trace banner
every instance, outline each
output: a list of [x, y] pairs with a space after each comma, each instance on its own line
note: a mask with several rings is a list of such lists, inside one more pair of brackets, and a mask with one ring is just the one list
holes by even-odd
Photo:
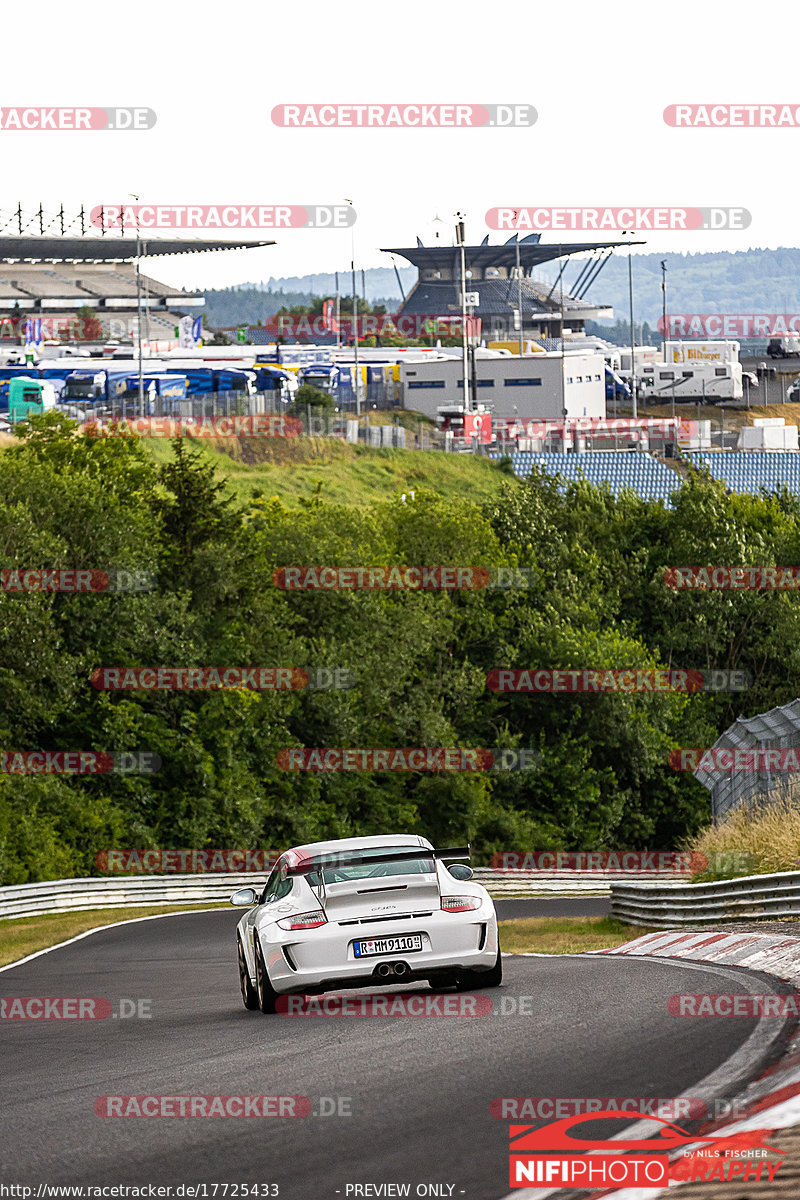
[[194, 348], [196, 343], [193, 333], [194, 319], [190, 316], [185, 316], [180, 319], [178, 324], [179, 332], [179, 344], [180, 348]]
[[326, 299], [323, 303], [323, 308], [322, 313], [324, 326], [327, 332], [336, 334], [339, 330], [339, 323], [336, 318], [336, 307], [335, 300], [331, 299]]

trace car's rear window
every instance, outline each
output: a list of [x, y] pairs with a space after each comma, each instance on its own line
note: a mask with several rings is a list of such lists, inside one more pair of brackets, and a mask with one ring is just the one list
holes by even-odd
[[383, 878], [402, 875], [433, 873], [435, 869], [433, 855], [421, 849], [418, 857], [397, 862], [380, 861], [393, 853], [419, 849], [417, 847], [391, 846], [351, 851], [360, 857], [368, 857], [376, 861], [347, 865], [347, 851], [337, 855], [320, 856], [316, 870], [312, 870], [307, 876], [308, 882], [313, 886], [319, 886], [321, 869], [325, 885], [372, 878]]

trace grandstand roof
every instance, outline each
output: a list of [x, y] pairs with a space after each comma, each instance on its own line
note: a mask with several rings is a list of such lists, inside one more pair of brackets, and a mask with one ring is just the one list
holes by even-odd
[[[41, 237], [10, 236], [0, 238], [0, 262], [19, 261], [45, 262], [62, 261], [104, 262], [123, 261], [135, 258], [137, 254], [137, 239], [112, 236], [90, 237]], [[216, 250], [251, 249], [275, 245], [275, 241], [261, 240], [230, 241], [218, 239], [178, 239], [142, 238], [138, 245], [142, 256], [184, 254]]]
[[[519, 241], [519, 260], [522, 267], [529, 270], [537, 265], [576, 253], [614, 248], [619, 246], [642, 245], [643, 242], [620, 241], [610, 242], [584, 242], [549, 244], [542, 245], [538, 240], [540, 235], [531, 235]], [[416, 247], [383, 249], [387, 253], [398, 254], [419, 268], [452, 268], [454, 262], [460, 261], [460, 247], [441, 245], [426, 247], [419, 240]], [[515, 266], [517, 259], [517, 241], [515, 237], [500, 245], [488, 245], [488, 235], [481, 244], [464, 247], [466, 264], [474, 268], [483, 268], [491, 266]]]

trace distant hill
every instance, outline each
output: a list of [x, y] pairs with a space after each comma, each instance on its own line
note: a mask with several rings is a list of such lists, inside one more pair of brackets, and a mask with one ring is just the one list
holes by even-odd
[[[662, 314], [661, 261], [666, 261], [667, 309], [673, 313], [769, 313], [800, 312], [800, 248], [781, 248], [774, 250], [758, 249], [732, 253], [658, 254], [632, 255], [635, 324], [645, 321], [654, 326]], [[628, 256], [617, 251], [602, 270], [586, 298], [613, 305], [615, 319], [627, 321], [629, 317]], [[567, 266], [564, 275], [564, 286], [567, 293], [579, 270], [578, 262]], [[558, 272], [550, 268], [548, 278], [552, 281]]]
[[[753, 249], [748, 251], [677, 254], [633, 254], [634, 323], [647, 322], [654, 327], [661, 314], [661, 260], [667, 264], [667, 306], [671, 313], [776, 313], [800, 311], [800, 248], [781, 248], [774, 250]], [[211, 327], [260, 322], [283, 306], [308, 303], [313, 296], [332, 295], [336, 286], [333, 273], [271, 279], [265, 283], [248, 282], [238, 287], [206, 291], [206, 320]], [[618, 250], [599, 274], [585, 298], [614, 307], [614, 320], [629, 319], [628, 256]], [[392, 268], [374, 268], [363, 272], [367, 299], [372, 303], [386, 303], [388, 307], [398, 304], [402, 296]], [[568, 264], [564, 273], [564, 288], [568, 293], [583, 264], [577, 261]], [[408, 292], [416, 279], [416, 268], [400, 268], [403, 289]], [[547, 263], [537, 275], [549, 283], [555, 279], [559, 268]], [[351, 291], [349, 271], [338, 274], [342, 295]], [[357, 270], [356, 287], [362, 295], [361, 272]]]

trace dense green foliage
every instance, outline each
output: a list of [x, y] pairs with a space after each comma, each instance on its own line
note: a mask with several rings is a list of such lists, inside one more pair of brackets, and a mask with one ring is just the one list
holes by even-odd
[[[482, 509], [421, 492], [356, 508], [312, 499], [290, 510], [275, 499], [232, 502], [208, 462], [179, 441], [168, 464], [157, 465], [135, 439], [84, 439], [61, 414], [33, 418], [28, 436], [0, 453], [0, 567], [138, 568], [157, 572], [159, 587], [139, 594], [0, 594], [0, 749], [150, 750], [164, 762], [157, 775], [36, 776], [0, 774], [0, 882], [92, 873], [94, 853], [106, 847], [277, 847], [318, 838], [415, 830], [443, 843], [470, 840], [482, 856], [501, 849], [672, 847], [707, 818], [706, 796], [694, 780], [667, 768], [667, 754], [673, 745], [707, 746], [740, 711], [751, 713], [794, 698], [800, 643], [800, 602], [793, 593], [674, 592], [662, 582], [665, 566], [706, 563], [794, 564], [800, 562], [800, 508], [795, 500], [725, 496], [723, 486], [696, 477], [683, 487], [675, 511], [580, 484], [562, 493], [549, 478], [508, 482], [500, 499]], [[493, 667], [625, 667], [656, 665], [740, 668], [754, 675], [753, 691], [740, 696], [675, 694], [509, 695], [487, 691], [484, 677]], [[525, 746], [539, 751], [535, 770], [497, 774], [285, 772], [275, 762], [282, 747]], [[520, 565], [531, 569], [531, 588], [460, 591], [282, 591], [273, 584], [273, 570], [292, 564]], [[357, 685], [348, 690], [293, 691], [98, 692], [90, 683], [95, 667], [157, 666], [350, 667]]]

